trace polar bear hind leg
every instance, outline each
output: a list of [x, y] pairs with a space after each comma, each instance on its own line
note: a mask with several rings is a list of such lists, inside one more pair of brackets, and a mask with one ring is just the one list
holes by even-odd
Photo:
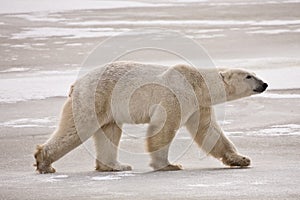
[[164, 110], [165, 107], [159, 105], [152, 111], [151, 119], [147, 131], [147, 149], [150, 154], [151, 160], [150, 165], [154, 170], [159, 171], [164, 171], [181, 170], [183, 166], [174, 164], [170, 164], [168, 157], [169, 148], [173, 139], [174, 138], [179, 127], [180, 121], [180, 116], [176, 110], [177, 109], [171, 110]]
[[97, 158], [96, 161], [96, 170], [99, 171], [128, 171], [133, 170], [131, 166], [126, 164], [122, 164], [117, 160], [118, 156], [118, 148], [122, 132], [121, 127], [119, 127], [116, 123], [112, 122], [110, 123], [105, 125], [94, 134], [93, 137], [95, 145]]
[[150, 166], [155, 170], [158, 171], [166, 171], [181, 170], [182, 166], [181, 165], [171, 164], [170, 163], [168, 159], [168, 154], [170, 145], [177, 131], [172, 128], [163, 127], [160, 131], [156, 133], [156, 131], [158, 127], [156, 125], [150, 124], [147, 131], [147, 147], [150, 154], [151, 160]]

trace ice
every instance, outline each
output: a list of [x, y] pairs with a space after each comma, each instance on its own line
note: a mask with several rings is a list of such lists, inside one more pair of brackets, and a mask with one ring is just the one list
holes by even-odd
[[268, 184], [264, 181], [255, 181], [250, 183], [252, 185], [263, 185]]
[[298, 25], [300, 24], [300, 20], [264, 20], [262, 21], [257, 21], [252, 25], [268, 26], [275, 26], [290, 25]]
[[68, 175], [56, 175], [51, 177], [53, 179], [65, 179], [69, 177]]
[[[127, 32], [131, 30], [130, 29], [124, 28], [117, 28], [119, 29], [111, 28], [69, 28], [47, 27], [40, 27], [38, 28], [28, 28], [18, 33], [14, 33], [11, 38], [12, 39], [21, 39], [32, 38], [36, 39], [37, 38], [58, 37], [62, 37], [66, 39], [91, 38], [96, 37], [110, 37], [119, 34], [140, 34], [137, 32]], [[210, 38], [223, 37], [226, 35], [222, 34], [196, 34], [195, 37], [198, 38]], [[209, 30], [205, 31], [204, 29], [202, 32], [210, 32]], [[67, 44], [67, 46], [71, 46], [71, 44]], [[21, 47], [23, 46], [19, 46], [17, 47]], [[200, 30], [199, 33], [201, 33]]]
[[37, 99], [43, 99], [51, 97], [63, 97], [67, 96], [70, 86], [76, 80], [77, 76], [77, 71], [64, 71], [52, 73], [51, 71], [45, 74], [38, 72], [31, 73], [7, 78], [0, 78], [0, 102], [12, 103], [20, 101], [32, 100]]
[[221, 125], [228, 125], [232, 123], [232, 121], [230, 120], [221, 120], [223, 121], [219, 121], [217, 122]]
[[[243, 21], [235, 20], [187, 20], [183, 21], [179, 20], [154, 20], [146, 21], [142, 20], [138, 21], [120, 20], [116, 20], [112, 21], [91, 21], [69, 22], [63, 22], [67, 25], [76, 26], [80, 27], [65, 28], [59, 27], [45, 27], [25, 28], [20, 32], [12, 34], [11, 39], [41, 38], [54, 37], [63, 37], [71, 39], [78, 38], [105, 37], [109, 37], [121, 33], [131, 30], [126, 28], [97, 28], [85, 27], [88, 26], [93, 26], [97, 25], [106, 26], [125, 26], [123, 25], [132, 26], [184, 26], [185, 24], [189, 24], [189, 26], [198, 26], [202, 25], [209, 26], [241, 26], [245, 25], [250, 26], [254, 26], [258, 25], [263, 26], [291, 25], [300, 25], [300, 20], [280, 20], [258, 21], [251, 21], [247, 20]], [[275, 34], [291, 32], [299, 32], [299, 29], [294, 30], [282, 29], [274, 30], [263, 30], [249, 31], [249, 33], [254, 34], [260, 33], [269, 34]], [[200, 34], [207, 32], [207, 33], [221, 31], [220, 29], [214, 30], [202, 30], [198, 31], [199, 35], [195, 37], [204, 38], [224, 37], [226, 35], [220, 33], [216, 34]]]
[[300, 59], [296, 57], [259, 57], [255, 58], [250, 58], [234, 59], [218, 60], [214, 60], [217, 66], [222, 66], [230, 68], [234, 68], [238, 67], [239, 68], [243, 68], [253, 70], [265, 70], [282, 69], [291, 68], [295, 69], [300, 67]]
[[267, 129], [263, 129], [259, 131], [262, 133], [267, 134], [271, 134], [275, 133], [280, 134], [286, 134], [291, 132], [291, 129], [289, 128], [271, 128]]
[[299, 3], [300, 1], [298, 0], [289, 0], [273, 1], [267, 1], [263, 0], [265, 1], [247, 1], [242, 2], [238, 1], [222, 2], [217, 2], [209, 3], [206, 5], [213, 6], [241, 6], [254, 5], [258, 5], [275, 4], [280, 4], [295, 3]]
[[40, 27], [38, 28], [31, 28], [25, 29], [22, 31], [18, 33], [13, 34], [11, 38], [12, 39], [38, 38], [57, 37], [63, 37], [67, 39], [85, 38], [100, 37], [110, 37], [117, 34], [122, 33], [129, 30], [130, 29], [126, 29], [100, 28], [69, 28], [47, 27]]
[[71, 10], [94, 9], [108, 9], [123, 8], [146, 7], [157, 7], [177, 5], [185, 5], [191, 3], [202, 3], [208, 6], [224, 6], [257, 5], [271, 4], [294, 3], [299, 3], [299, 0], [268, 1], [252, 1], [242, 2], [238, 1], [220, 2], [213, 2], [206, 0], [166, 0], [158, 2], [156, 1], [151, 1], [143, 2], [126, 0], [122, 1], [118, 0], [114, 0], [110, 1], [106, 0], [71, 0], [57, 1], [54, 3], [50, 0], [36, 1], [38, 0], [28, 0], [24, 1], [20, 0], [0, 0], [1, 7], [0, 8], [0, 13], [23, 13], [48, 11], [54, 12], [58, 12]]
[[225, 30], [223, 29], [208, 29], [200, 30], [196, 29], [198, 30], [193, 29], [192, 30], [188, 30], [185, 32], [190, 33], [206, 33], [217, 32], [221, 32]]
[[283, 124], [281, 125], [274, 125], [267, 128], [264, 128], [256, 130], [246, 130], [243, 132], [226, 132], [226, 134], [234, 136], [246, 136], [244, 135], [253, 136], [291, 136], [300, 135], [300, 130], [299, 132], [300, 126], [300, 124]]
[[137, 20], [133, 21], [129, 20], [115, 20], [113, 21], [96, 21], [74, 22], [66, 22], [66, 24], [74, 26], [75, 25], [81, 26], [100, 25], [119, 25], [117, 26], [126, 25], [139, 25], [150, 26], [148, 25], [158, 26], [169, 25], [167, 26], [173, 25], [180, 26], [184, 26], [187, 24], [190, 26], [208, 25], [219, 26], [245, 25], [256, 26], [269, 26], [290, 25], [298, 25], [300, 24], [300, 20], [265, 20], [261, 21], [247, 20], [146, 20]]
[[213, 34], [205, 35], [207, 34], [203, 34], [199, 35], [195, 35], [193, 38], [205, 39], [209, 39], [219, 37], [225, 37], [225, 35], [223, 34]]
[[275, 99], [300, 99], [300, 95], [298, 94], [283, 94], [267, 93], [263, 93], [261, 94], [260, 94], [254, 97], [268, 98]]
[[164, 4], [156, 3], [148, 3], [133, 1], [120, 1], [112, 0], [114, 1], [100, 0], [69, 0], [57, 1], [54, 3], [50, 0], [36, 1], [38, 0], [28, 0], [24, 1], [20, 0], [0, 0], [1, 7], [0, 8], [0, 13], [23, 13], [34, 12], [49, 11], [54, 12], [72, 10], [95, 9], [107, 9], [122, 8], [145, 7], [155, 7], [164, 6]]
[[271, 127], [278, 128], [285, 128], [296, 129], [300, 129], [300, 124], [286, 124], [282, 125], [275, 125]]
[[35, 43], [31, 45], [35, 46], [46, 46], [46, 44], [44, 43]]
[[125, 171], [123, 172], [116, 172], [110, 175], [104, 176], [95, 176], [91, 178], [92, 180], [97, 181], [115, 180], [119, 180], [123, 177], [131, 177], [136, 175], [131, 172], [127, 172]]
[[29, 69], [31, 68], [19, 67], [11, 67], [13, 68], [9, 68], [5, 70], [0, 71], [0, 73], [4, 73], [15, 72], [23, 72], [31, 70]]
[[6, 15], [12, 17], [16, 17], [24, 19], [30, 21], [47, 22], [58, 22], [63, 21], [68, 19], [61, 17], [61, 15], [56, 14], [53, 16], [52, 14], [50, 18], [49, 14], [46, 12], [39, 13], [41, 12], [38, 13], [24, 14], [20, 14], [8, 15]]
[[[260, 77], [266, 82], [267, 82], [269, 86], [268, 89], [295, 89], [300, 88], [300, 81], [299, 77], [300, 73], [300, 67], [290, 67], [288, 68], [268, 69], [255, 70], [255, 73]], [[287, 97], [298, 98], [299, 95], [290, 95]], [[278, 95], [273, 95], [273, 97], [278, 97]], [[281, 95], [282, 98], [285, 95]]]
[[56, 182], [61, 181], [68, 178], [70, 176], [66, 175], [51, 175], [51, 177], [43, 180], [43, 181], [52, 183]]
[[255, 34], [274, 34], [289, 33], [295, 33], [299, 32], [299, 29], [292, 30], [288, 29], [276, 29], [272, 30], [261, 30], [249, 31], [246, 33]]
[[233, 182], [217, 182], [219, 183], [211, 184], [200, 184], [202, 183], [198, 184], [191, 184], [187, 186], [189, 187], [220, 187], [229, 186], [233, 184], [237, 184]]
[[235, 131], [226, 132], [228, 131], [224, 132], [227, 134], [225, 135], [243, 135], [244, 133], [245, 132]]
[[201, 3], [199, 2], [203, 3], [204, 2], [205, 3], [210, 1], [208, 0], [167, 0], [167, 2], [172, 3]]
[[80, 43], [68, 43], [70, 44], [66, 44], [66, 46], [82, 46], [84, 44]]
[[100, 176], [92, 177], [91, 179], [96, 181], [100, 181], [113, 180], [118, 180], [122, 178], [117, 176], [111, 175], [107, 175], [109, 176]]
[[35, 119], [37, 118], [24, 118], [11, 120], [4, 122], [0, 122], [0, 127], [10, 127], [17, 128], [34, 127], [52, 127], [54, 122], [54, 120], [53, 119], [49, 117], [44, 117], [46, 118]]
[[283, 135], [287, 136], [296, 135], [300, 135], [300, 132], [298, 128], [297, 130], [290, 128], [268, 128], [266, 129], [258, 130], [258, 132], [254, 135], [261, 135], [278, 136], [283, 136]]
[[116, 175], [120, 177], [130, 177], [135, 176], [135, 174], [131, 172], [125, 171], [121, 172], [117, 172]]
[[210, 187], [213, 185], [203, 184], [195, 184], [191, 185], [188, 185], [188, 187]]

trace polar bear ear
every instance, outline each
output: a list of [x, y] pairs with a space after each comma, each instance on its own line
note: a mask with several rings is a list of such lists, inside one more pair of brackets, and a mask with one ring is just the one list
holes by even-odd
[[220, 71], [219, 73], [223, 80], [225, 77], [225, 72], [224, 71]]
[[228, 83], [231, 77], [231, 75], [230, 71], [226, 70], [223, 70], [219, 72], [219, 73], [222, 78], [224, 82]]

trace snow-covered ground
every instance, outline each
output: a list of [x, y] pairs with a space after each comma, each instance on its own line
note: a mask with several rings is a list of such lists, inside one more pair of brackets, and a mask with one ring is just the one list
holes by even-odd
[[191, 3], [199, 3], [211, 6], [229, 6], [254, 5], [277, 4], [286, 4], [299, 3], [299, 0], [275, 0], [277, 1], [269, 0], [265, 0], [261, 1], [257, 0], [253, 1], [246, 0], [230, 1], [220, 1], [216, 0], [212, 1], [206, 0], [165, 0], [157, 2], [158, 1], [152, 0], [141, 1], [127, 0], [123, 1], [119, 0], [69, 0], [57, 1], [45, 0], [40, 1], [38, 0], [25, 0], [27, 1], [19, 0], [0, 0], [1, 7], [0, 8], [0, 13], [19, 13], [34, 12], [49, 11], [54, 12], [71, 10], [94, 9], [106, 9], [121, 8], [144, 7], [160, 7], [170, 5], [182, 4]]
[[[0, 176], [0, 199], [121, 199], [243, 199], [247, 200], [260, 199], [298, 199], [300, 192], [299, 162], [300, 124], [299, 112], [300, 88], [300, 49], [299, 45], [300, 15], [300, 0], [136, 0], [0, 0]], [[92, 140], [88, 141], [55, 163], [57, 174], [39, 175], [35, 174], [33, 153], [36, 145], [44, 143], [57, 126], [60, 111], [70, 86], [82, 70], [80, 64], [98, 44], [109, 37], [127, 32], [134, 38], [141, 32], [133, 32], [137, 28], [141, 29], [154, 27], [177, 31], [196, 41], [205, 48], [216, 66], [244, 68], [254, 72], [269, 84], [269, 92], [225, 104], [225, 119], [218, 121], [227, 135], [231, 138], [241, 154], [249, 156], [252, 160], [252, 167], [239, 169], [225, 167], [219, 160], [209, 157], [192, 143], [192, 139], [184, 128], [179, 129], [170, 150], [170, 161], [182, 164], [185, 170], [176, 172], [155, 172], [148, 166], [149, 156], [145, 149], [146, 125], [124, 125], [119, 157], [121, 161], [133, 166], [133, 172], [124, 172], [102, 173], [93, 171], [95, 159]], [[167, 58], [161, 52], [140, 54], [139, 61], [170, 65], [186, 61]], [[197, 55], [182, 42], [174, 44], [189, 54]], [[125, 45], [117, 42], [107, 54], [113, 53]]]
[[44, 11], [51, 12], [56, 12], [72, 10], [95, 9], [107, 9], [120, 8], [143, 7], [156, 7], [163, 6], [163, 4], [155, 3], [146, 3], [135, 1], [125, 0], [127, 1], [113, 0], [112, 1], [106, 0], [70, 0], [56, 1], [54, 2], [50, 0], [41, 0], [43, 1], [35, 0], [25, 0], [27, 1], [19, 0], [0, 0], [1, 7], [0, 8], [0, 13], [17, 13], [40, 12]]

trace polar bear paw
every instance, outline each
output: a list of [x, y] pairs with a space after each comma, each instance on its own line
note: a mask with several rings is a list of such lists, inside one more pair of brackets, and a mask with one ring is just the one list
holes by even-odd
[[178, 164], [169, 164], [165, 166], [161, 166], [159, 167], [152, 164], [150, 166], [154, 168], [155, 171], [172, 171], [181, 170], [184, 168], [180, 165]]
[[157, 170], [160, 171], [172, 171], [181, 170], [184, 168], [182, 166], [178, 164], [179, 165], [174, 165], [170, 164], [160, 169]]
[[248, 158], [247, 157], [232, 153], [228, 154], [224, 154], [226, 155], [222, 158], [222, 162], [226, 165], [234, 167], [235, 166], [246, 167], [250, 165], [251, 164], [251, 160]]
[[36, 162], [34, 165], [36, 167], [36, 171], [37, 171], [41, 174], [51, 173], [55, 173], [57, 171], [51, 166], [51, 162], [47, 154], [47, 153], [43, 147], [44, 146], [39, 145], [38, 144], [37, 149], [34, 155]]
[[37, 166], [37, 168], [36, 170], [41, 174], [54, 173], [57, 171], [52, 167], [50, 166], [43, 166], [39, 165], [38, 167], [36, 164], [33, 166]]
[[122, 164], [118, 162], [112, 163], [107, 165], [102, 163], [98, 161], [96, 161], [96, 170], [100, 172], [118, 171], [131, 171], [132, 169], [132, 167], [131, 166], [126, 164]]

